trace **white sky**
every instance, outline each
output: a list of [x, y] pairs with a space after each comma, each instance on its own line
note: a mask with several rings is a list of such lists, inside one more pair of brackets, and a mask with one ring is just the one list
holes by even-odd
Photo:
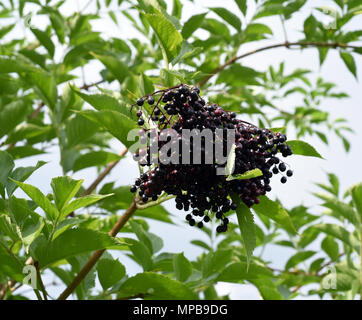
[[[329, 134], [330, 146], [327, 147], [317, 139], [311, 138], [307, 139], [322, 155], [326, 160], [293, 156], [288, 162], [294, 170], [294, 176], [286, 185], [282, 185], [277, 178], [272, 185], [273, 189], [271, 197], [278, 196], [287, 209], [302, 204], [312, 207], [311, 212], [319, 212], [318, 201], [310, 193], [319, 190], [314, 186], [314, 182], [326, 182], [325, 172], [333, 172], [340, 178], [342, 190], [357, 182], [362, 180], [361, 152], [362, 126], [362, 111], [361, 107], [362, 95], [361, 86], [346, 69], [337, 52], [331, 50], [323, 67], [319, 68], [318, 54], [316, 49], [298, 50], [290, 50], [281, 48], [260, 53], [249, 57], [243, 60], [243, 64], [261, 71], [265, 70], [270, 64], [277, 68], [281, 62], [285, 61], [286, 73], [298, 68], [308, 68], [314, 71], [316, 76], [320, 75], [327, 81], [336, 82], [338, 86], [337, 91], [344, 91], [350, 95], [350, 99], [340, 100], [327, 100], [323, 102], [323, 107], [330, 111], [333, 118], [343, 117], [348, 119], [350, 126], [355, 130], [356, 134], [350, 137], [351, 151], [346, 155], [340, 140]], [[193, 259], [201, 253], [200, 249], [190, 244], [190, 240], [199, 238], [207, 240], [202, 232], [183, 225], [184, 215], [175, 209], [173, 199], [164, 206], [177, 217], [178, 226], [172, 226], [162, 223], [150, 222], [151, 232], [158, 234], [165, 242], [163, 251], [174, 252], [184, 251], [186, 257]], [[50, 154], [45, 156], [28, 158], [17, 162], [18, 166], [35, 164], [38, 159], [49, 161], [47, 165], [37, 171], [27, 182], [35, 185], [45, 192], [50, 192], [50, 178], [62, 174], [59, 164], [59, 158], [57, 154]], [[131, 29], [128, 22], [121, 14], [117, 13], [121, 27], [117, 27], [109, 18], [94, 21], [94, 29], [102, 32], [106, 35], [124, 38], [131, 38], [135, 36], [135, 31]], [[124, 185], [132, 183], [138, 174], [137, 165], [127, 156], [105, 181], [117, 180], [117, 185]], [[222, 294], [231, 293], [231, 299], [259, 299], [259, 294], [254, 287], [245, 285], [218, 284], [218, 291]], [[300, 32], [304, 19], [311, 13], [311, 7], [307, 5], [292, 20], [287, 22], [287, 30], [289, 41], [298, 40], [301, 36]], [[282, 30], [279, 20], [274, 18], [264, 19], [274, 31], [274, 36], [271, 40], [254, 44], [247, 44], [240, 49], [240, 53], [247, 52], [251, 49], [258, 48], [264, 45], [284, 41]], [[186, 0], [181, 21], [186, 21], [190, 16], [199, 12], [204, 12], [206, 7], [220, 6], [220, 1], [214, 0], [195, 0], [195, 5]], [[291, 250], [284, 248], [273, 246], [265, 251], [263, 258], [273, 262], [273, 266], [282, 268], [291, 254]], [[86, 68], [87, 84], [99, 79], [100, 63], [95, 62]], [[68, 1], [62, 8], [62, 13], [69, 14], [78, 8], [82, 8], [89, 0]], [[96, 175], [96, 171], [87, 169], [75, 174], [74, 178], [81, 178], [85, 180], [84, 186], [90, 185]], [[126, 257], [122, 256], [120, 261], [125, 264], [128, 274], [136, 274], [142, 269]], [[362, 24], [362, 16], [358, 16], [349, 25], [349, 29], [359, 29]], [[298, 104], [297, 96], [293, 96], [284, 103], [283, 108], [291, 108]], [[358, 68], [358, 78], [362, 79], [362, 55], [354, 55]], [[31, 22], [43, 30], [46, 22], [42, 17], [36, 17]], [[236, 14], [238, 10], [234, 2], [229, 0], [221, 3]], [[313, 5], [330, 5], [330, 1], [314, 0]], [[54, 287], [49, 290], [50, 294], [56, 296], [60, 291], [60, 287]], [[20, 37], [24, 30], [19, 21], [16, 31]], [[115, 142], [113, 147], [116, 152], [121, 149], [120, 143]], [[45, 283], [51, 282], [53, 276], [45, 276]], [[86, 11], [92, 11], [91, 4]], [[27, 29], [26, 33], [30, 38], [31, 34]], [[289, 134], [288, 139], [296, 138]], [[29, 12], [30, 5], [24, 12]], [[312, 249], [319, 250], [317, 245]], [[33, 297], [33, 293], [29, 292], [29, 296]], [[214, 15], [210, 13], [208, 17]]]

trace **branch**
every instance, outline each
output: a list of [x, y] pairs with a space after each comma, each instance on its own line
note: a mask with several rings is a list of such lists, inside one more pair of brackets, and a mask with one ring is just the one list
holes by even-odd
[[[61, 294], [56, 300], [64, 300], [68, 298], [73, 292], [90, 271], [94, 266], [100, 258], [106, 249], [97, 250], [83, 267], [75, 278]], [[134, 198], [130, 206], [121, 217], [109, 233], [110, 236], [115, 237], [136, 210], [136, 201]]]
[[222, 65], [216, 68], [206, 77], [199, 81], [198, 85], [201, 87], [206, 83], [215, 75], [224, 70], [225, 68], [239, 60], [254, 54], [267, 50], [282, 47], [289, 48], [293, 46], [306, 47], [320, 47], [341, 48], [345, 48], [356, 49], [361, 47], [356, 46], [348, 45], [344, 43], [340, 43], [336, 42], [332, 43], [326, 42], [300, 41], [296, 42], [290, 42], [286, 41], [286, 42], [276, 44], [263, 47], [246, 53], [239, 56], [232, 57], [228, 60]]

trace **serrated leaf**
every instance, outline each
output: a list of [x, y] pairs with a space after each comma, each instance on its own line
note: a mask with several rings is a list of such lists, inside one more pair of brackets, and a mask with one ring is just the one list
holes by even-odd
[[293, 154], [307, 156], [313, 157], [317, 157], [323, 159], [324, 159], [316, 150], [315, 148], [306, 142], [299, 140], [290, 140], [286, 142], [292, 149], [293, 153]]
[[166, 57], [168, 62], [172, 61], [179, 53], [181, 49], [182, 45], [182, 38], [181, 34], [177, 31], [176, 27], [164, 16], [160, 14], [142, 14], [146, 19], [154, 31], [157, 36], [160, 45]]
[[300, 263], [304, 261], [313, 256], [316, 252], [314, 251], [301, 251], [303, 252], [298, 252], [291, 257], [287, 262], [285, 268], [287, 270], [296, 266]]
[[113, 248], [121, 245], [122, 243], [118, 240], [105, 233], [93, 230], [81, 228], [76, 229], [70, 229], [65, 231], [54, 240], [49, 243], [44, 237], [39, 237], [34, 241], [30, 247], [31, 250], [39, 262], [39, 266], [43, 268], [58, 261], [86, 253], [107, 248]]
[[321, 248], [325, 251], [332, 261], [336, 261], [338, 259], [339, 255], [339, 248], [338, 244], [334, 239], [334, 238], [330, 236], [326, 236], [324, 240], [323, 240], [321, 244]]
[[175, 276], [178, 281], [185, 282], [190, 276], [192, 272], [192, 266], [188, 259], [185, 257], [183, 253], [178, 253], [180, 254], [175, 254], [173, 258], [173, 265]]
[[129, 71], [127, 66], [119, 59], [111, 55], [103, 55], [92, 53], [91, 53], [95, 58], [101, 61], [104, 65], [112, 74], [119, 82], [121, 85], [125, 79], [129, 74]]
[[97, 202], [105, 198], [112, 196], [113, 194], [102, 195], [92, 194], [91, 194], [74, 200], [64, 207], [61, 212], [61, 219], [62, 219], [72, 212], [73, 212], [78, 209], [88, 206]]
[[241, 30], [241, 20], [234, 14], [227, 9], [222, 7], [216, 7], [212, 8], [209, 8], [210, 10], [214, 12], [221, 18], [236, 29], [239, 33]]
[[98, 262], [97, 267], [97, 272], [99, 280], [102, 286], [103, 290], [106, 290], [114, 285], [124, 277], [126, 273], [125, 267], [117, 260], [113, 260], [106, 258], [108, 259], [102, 259]]
[[345, 64], [350, 72], [354, 75], [355, 78], [357, 78], [357, 67], [355, 61], [353, 57], [350, 53], [344, 51], [340, 51], [340, 55]]
[[297, 232], [289, 215], [287, 211], [283, 208], [279, 202], [270, 200], [267, 196], [259, 196], [260, 203], [253, 206], [252, 208], [258, 215], [262, 214], [270, 218], [282, 226], [289, 232], [294, 234]]
[[236, 213], [241, 233], [242, 241], [245, 248], [246, 253], [247, 257], [247, 268], [249, 267], [251, 258], [253, 251], [256, 246], [256, 234], [254, 220], [253, 216], [249, 208], [241, 201], [240, 197], [236, 194], [231, 194], [231, 197], [234, 203], [238, 204], [237, 205]]
[[145, 295], [144, 299], [161, 300], [194, 300], [198, 297], [187, 287], [180, 282], [172, 279], [164, 275], [159, 274], [150, 272], [144, 272], [137, 275], [126, 280], [124, 284], [120, 288], [118, 297], [120, 298], [130, 296], [141, 294]]
[[42, 192], [37, 188], [34, 186], [17, 181], [13, 180], [12, 180], [41, 208], [43, 209], [46, 214], [47, 218], [53, 221], [57, 219], [59, 215], [59, 212], [56, 207], [52, 204], [48, 198], [44, 196]]
[[182, 30], [182, 35], [184, 39], [188, 39], [202, 24], [207, 13], [201, 13], [203, 14], [198, 14], [193, 16], [189, 18], [189, 20], [184, 23]]
[[319, 231], [320, 232], [324, 232], [325, 234], [333, 236], [335, 238], [340, 240], [350, 247], [358, 252], [359, 252], [359, 242], [358, 240], [353, 233], [350, 232], [343, 228], [343, 227], [331, 224], [318, 224], [311, 227], [312, 228]]
[[[19, 167], [14, 170], [13, 171], [10, 176], [14, 180], [23, 182], [31, 176], [36, 170], [40, 168], [47, 163], [43, 161], [39, 161], [36, 165], [37, 166], [29, 167]], [[6, 184], [6, 189], [9, 197], [13, 194], [17, 187], [17, 186], [13, 181], [9, 180]]]
[[112, 110], [101, 110], [97, 112], [90, 110], [85, 111], [80, 111], [79, 114], [92, 121], [96, 123], [104, 129], [110, 133], [119, 140], [127, 147], [129, 147], [134, 144], [134, 141], [128, 141], [128, 133], [133, 129], [137, 128], [136, 124], [123, 114]]
[[70, 177], [66, 176], [52, 178], [51, 185], [54, 195], [54, 200], [57, 207], [61, 213], [64, 208], [75, 196], [79, 190], [84, 180], [75, 180]]

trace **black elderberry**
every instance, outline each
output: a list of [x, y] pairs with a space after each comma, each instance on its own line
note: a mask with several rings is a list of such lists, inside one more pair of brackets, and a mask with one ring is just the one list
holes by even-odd
[[149, 105], [153, 105], [155, 101], [152, 95], [151, 97], [149, 97], [147, 101]]
[[204, 227], [203, 226], [203, 222], [201, 221], [199, 222], [198, 222], [197, 226], [200, 228]]
[[144, 102], [145, 101], [141, 98], [139, 98], [136, 103], [137, 103], [138, 106], [142, 106]]
[[144, 120], [143, 119], [139, 119], [138, 121], [138, 125], [142, 126], [144, 124]]
[[133, 184], [130, 188], [130, 191], [133, 193], [137, 191], [137, 187], [134, 185]]
[[[283, 157], [291, 156], [292, 152], [290, 146], [285, 143], [287, 139], [285, 135], [273, 132], [267, 129], [261, 129], [237, 118], [235, 112], [227, 112], [217, 105], [208, 103], [199, 95], [199, 88], [180, 85], [175, 87], [158, 91], [140, 99], [154, 105], [149, 113], [149, 119], [153, 120], [159, 129], [155, 138], [150, 139], [150, 130], [142, 129], [145, 143], [148, 136], [150, 142], [158, 143], [158, 153], [151, 153], [150, 147], [136, 151], [134, 158], [142, 160], [141, 166], [149, 166], [149, 171], [141, 176], [135, 183], [135, 188], [139, 190], [140, 197], [156, 201], [163, 192], [176, 196], [176, 209], [188, 211], [191, 207], [192, 213], [186, 216], [186, 220], [192, 225], [202, 226], [211, 220], [209, 214], [222, 222], [217, 228], [217, 232], [226, 232], [229, 221], [224, 215], [230, 210], [237, 210], [237, 204], [229, 200], [231, 193], [236, 193], [248, 207], [259, 204], [259, 197], [271, 191], [270, 181], [274, 174], [286, 171], [286, 165], [280, 161], [277, 152], [281, 153]], [[180, 164], [164, 164], [159, 160], [162, 155], [161, 147], [172, 139], [162, 130], [172, 128], [180, 135], [179, 139], [172, 142], [173, 147], [177, 145], [182, 148], [184, 142], [181, 137], [183, 129], [194, 130], [211, 129], [213, 133], [218, 129], [222, 129], [225, 135], [222, 142], [226, 142], [226, 135], [228, 128], [235, 131], [236, 156], [234, 174], [241, 174], [257, 168], [261, 170], [264, 175], [250, 179], [227, 181], [225, 176], [216, 175], [216, 169], [224, 166], [217, 163], [214, 155], [212, 164], [203, 163], [209, 152], [204, 138], [200, 147], [202, 163], [183, 165], [181, 157], [182, 153], [180, 148]], [[167, 150], [164, 155], [177, 157], [177, 151]], [[143, 110], [139, 110], [139, 126], [143, 125], [146, 118], [140, 119]], [[202, 221], [196, 222], [193, 217], [201, 217]], [[286, 176], [291, 176], [293, 171], [287, 170]], [[281, 182], [285, 183], [288, 178], [282, 177]], [[191, 157], [196, 150], [190, 148]]]
[[279, 165], [279, 169], [282, 173], [283, 172], [286, 170], [286, 165], [284, 163], [280, 163]]

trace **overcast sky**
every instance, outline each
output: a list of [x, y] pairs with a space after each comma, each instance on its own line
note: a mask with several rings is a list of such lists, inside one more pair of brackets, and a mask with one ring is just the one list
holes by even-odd
[[[333, 172], [340, 178], [342, 190], [357, 182], [362, 181], [361, 150], [362, 128], [360, 123], [362, 119], [362, 111], [361, 107], [362, 95], [361, 86], [348, 71], [339, 57], [337, 52], [330, 51], [327, 60], [320, 69], [317, 49], [308, 49], [303, 51], [297, 50], [290, 50], [281, 48], [253, 55], [243, 60], [244, 65], [255, 68], [260, 71], [266, 70], [271, 65], [278, 68], [280, 62], [285, 61], [286, 73], [298, 68], [308, 68], [315, 72], [314, 78], [321, 75], [324, 79], [338, 84], [337, 91], [344, 91], [350, 95], [350, 99], [340, 100], [334, 100], [330, 99], [323, 102], [323, 108], [330, 111], [333, 118], [345, 117], [356, 133], [350, 137], [351, 145], [351, 151], [346, 155], [340, 140], [329, 134], [330, 145], [327, 147], [317, 139], [311, 138], [305, 139], [319, 151], [326, 160], [296, 156], [287, 159], [294, 171], [294, 176], [283, 186], [277, 178], [272, 185], [273, 189], [270, 198], [279, 197], [287, 209], [302, 204], [312, 207], [310, 212], [319, 212], [318, 201], [310, 193], [319, 189], [314, 186], [314, 182], [326, 182], [325, 172]], [[184, 215], [175, 210], [173, 199], [164, 205], [173, 215], [177, 216], [177, 227], [150, 221], [151, 231], [164, 239], [164, 251], [175, 252], [184, 251], [186, 257], [193, 259], [201, 253], [200, 249], [190, 244], [190, 240], [205, 237], [202, 232], [184, 225]], [[45, 193], [50, 191], [50, 181], [52, 177], [62, 174], [59, 164], [59, 157], [56, 153], [43, 156], [29, 158], [17, 162], [18, 166], [35, 164], [38, 159], [49, 161], [47, 165], [37, 171], [27, 182], [36, 185]], [[117, 27], [109, 18], [93, 21], [95, 31], [101, 31], [105, 37], [112, 36], [126, 38], [131, 38], [135, 36], [135, 31], [130, 27], [128, 22], [121, 14], [116, 13], [122, 27]], [[112, 181], [117, 180], [117, 185], [124, 185], [132, 183], [138, 174], [137, 166], [128, 155], [114, 170], [106, 181]], [[256, 289], [247, 285], [218, 284], [218, 289], [221, 294], [231, 293], [231, 299], [259, 299], [259, 295]], [[290, 21], [286, 23], [289, 42], [300, 38], [304, 19], [311, 13], [311, 6], [306, 6]], [[269, 44], [285, 41], [279, 20], [274, 18], [265, 20], [274, 31], [274, 36], [271, 40], [254, 44], [247, 44], [240, 49], [240, 53]], [[182, 17], [183, 22], [193, 15], [199, 12], [204, 12], [206, 7], [220, 6], [220, 1], [214, 0], [194, 0], [195, 6], [189, 1], [181, 1], [186, 3]], [[265, 251], [263, 258], [272, 261], [274, 266], [282, 268], [292, 252], [287, 249], [274, 246]], [[86, 69], [87, 84], [100, 79], [99, 71], [103, 68], [98, 62], [92, 62]], [[69, 14], [78, 8], [83, 8], [89, 0], [68, 1], [62, 7], [61, 13]], [[88, 186], [97, 175], [94, 169], [81, 171], [73, 176], [85, 180], [84, 186]], [[135, 274], [142, 269], [123, 255], [120, 261], [125, 264], [128, 274]], [[293, 96], [280, 106], [286, 110], [291, 110], [299, 103], [298, 96]], [[349, 24], [349, 29], [358, 29], [362, 24], [362, 16], [360, 15]], [[356, 62], [358, 67], [358, 79], [362, 77], [362, 55], [355, 55]], [[16, 31], [20, 37], [25, 30], [27, 37], [32, 37], [31, 33], [19, 22]], [[222, 1], [224, 6], [237, 14], [238, 10], [233, 1]], [[35, 17], [32, 22], [43, 30], [46, 22], [42, 17]], [[332, 2], [313, 0], [314, 5], [326, 5]], [[113, 147], [116, 153], [122, 148], [120, 143], [114, 142]], [[50, 289], [50, 294], [56, 296], [60, 289], [59, 287]], [[48, 275], [44, 283], [48, 283], [54, 278]], [[90, 5], [86, 10], [91, 12], [94, 7]], [[290, 133], [288, 139], [296, 138]], [[30, 5], [24, 12], [29, 12]], [[79, 4], [74, 7], [74, 1]], [[313, 249], [318, 250], [318, 245]], [[209, 18], [214, 14], [210, 13]], [[62, 56], [61, 52], [58, 57]]]

